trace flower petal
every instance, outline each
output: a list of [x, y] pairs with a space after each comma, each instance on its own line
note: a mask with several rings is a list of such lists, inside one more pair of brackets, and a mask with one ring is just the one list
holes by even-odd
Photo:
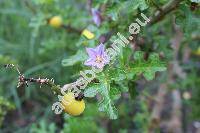
[[98, 26], [100, 26], [102, 20], [101, 19], [101, 14], [97, 9], [93, 8], [92, 9], [91, 11], [92, 13], [94, 23]]
[[89, 56], [94, 59], [95, 58], [96, 58], [97, 53], [94, 48], [86, 48], [86, 50]]
[[91, 58], [90, 58], [84, 62], [84, 65], [90, 66], [94, 66], [92, 65], [96, 62]]
[[98, 55], [102, 56], [104, 53], [104, 45], [102, 43], [96, 47], [95, 50], [96, 51]]

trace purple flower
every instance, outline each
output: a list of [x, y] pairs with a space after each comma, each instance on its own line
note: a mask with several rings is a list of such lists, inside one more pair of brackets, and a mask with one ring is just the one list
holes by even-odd
[[93, 18], [94, 23], [98, 26], [100, 26], [100, 25], [102, 21], [100, 11], [96, 10], [98, 9], [92, 8], [91, 11]]
[[104, 45], [102, 43], [95, 48], [86, 48], [86, 50], [89, 56], [89, 59], [86, 60], [84, 64], [88, 66], [93, 66], [100, 69], [104, 67], [105, 65], [109, 63], [110, 60], [104, 49]]

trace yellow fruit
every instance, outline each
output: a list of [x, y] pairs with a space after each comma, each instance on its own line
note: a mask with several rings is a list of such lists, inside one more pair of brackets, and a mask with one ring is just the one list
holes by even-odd
[[61, 102], [64, 107], [64, 111], [69, 114], [73, 116], [77, 116], [79, 115], [84, 111], [85, 107], [85, 103], [83, 99], [80, 101], [76, 100], [73, 93], [70, 92], [65, 95], [64, 96]]
[[53, 26], [51, 27], [56, 27], [57, 28], [61, 26], [63, 24], [62, 19], [60, 16], [56, 16], [52, 17], [49, 21], [49, 25]]
[[86, 29], [82, 31], [82, 36], [83, 34], [86, 38], [90, 39], [93, 39], [95, 36], [93, 33]]

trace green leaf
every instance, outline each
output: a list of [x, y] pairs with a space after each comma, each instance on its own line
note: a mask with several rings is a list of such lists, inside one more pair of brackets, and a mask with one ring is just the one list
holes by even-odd
[[148, 8], [148, 6], [145, 1], [146, 0], [130, 0], [132, 1], [128, 2], [130, 6], [131, 4], [133, 9], [138, 9], [138, 8], [142, 11]]
[[124, 71], [118, 68], [110, 68], [112, 69], [108, 70], [108, 75], [110, 80], [119, 81], [126, 79], [126, 76]]
[[117, 119], [117, 110], [114, 105], [109, 94], [110, 88], [110, 84], [106, 82], [102, 83], [101, 82], [100, 92], [102, 96], [102, 99], [99, 104], [99, 111], [101, 111], [105, 112], [109, 115], [110, 119]]
[[176, 19], [176, 23], [181, 26], [184, 32], [183, 32], [186, 37], [191, 37], [191, 33], [195, 30], [193, 29], [199, 29], [199, 17], [197, 15], [193, 14], [193, 13], [187, 5], [183, 4], [181, 5], [180, 6], [179, 15]]
[[128, 82], [129, 93], [131, 97], [131, 99], [135, 99], [138, 94], [138, 92], [136, 90], [136, 86], [135, 82], [131, 81]]
[[[100, 93], [102, 97], [102, 98], [101, 102], [100, 100], [98, 105], [99, 111], [105, 112], [109, 115], [110, 119], [116, 119], [117, 117], [117, 110], [114, 106], [114, 104], [112, 100], [116, 100], [120, 97], [121, 93], [119, 89], [117, 88], [110, 88], [110, 85], [107, 79], [104, 77], [100, 84], [93, 84], [90, 88], [89, 86], [86, 90], [85, 88], [84, 95], [86, 97], [93, 97], [98, 93]], [[104, 74], [103, 76], [105, 76]]]
[[119, 13], [122, 7], [122, 4], [120, 3], [114, 3], [110, 5], [107, 6], [109, 6], [106, 10], [106, 14], [111, 17], [113, 21], [117, 21], [118, 17], [119, 17]]
[[69, 58], [62, 60], [62, 65], [65, 66], [72, 66], [77, 63], [80, 62], [84, 61], [84, 59], [85, 61], [87, 57], [85, 53], [80, 50], [74, 55], [69, 57]]
[[100, 85], [94, 85], [90, 87], [86, 89], [85, 88], [84, 95], [86, 97], [94, 97], [98, 92], [100, 88]]
[[112, 87], [111, 88], [109, 92], [109, 94], [112, 100], [116, 100], [120, 98], [121, 94], [121, 92], [120, 88]]
[[134, 62], [131, 66], [131, 73], [133, 73], [133, 75], [139, 75], [143, 73], [143, 75], [147, 80], [151, 80], [155, 77], [155, 73], [159, 71], [165, 71], [166, 69], [165, 63], [159, 60], [159, 55], [155, 53], [151, 54], [146, 62], [146, 60], [144, 60], [144, 53], [140, 51], [137, 51], [134, 55], [135, 62], [134, 60]]

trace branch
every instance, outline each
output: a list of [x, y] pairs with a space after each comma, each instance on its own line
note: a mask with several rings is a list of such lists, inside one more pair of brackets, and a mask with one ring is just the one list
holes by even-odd
[[152, 25], [158, 22], [159, 21], [161, 21], [165, 16], [166, 15], [177, 8], [180, 3], [181, 2], [184, 0], [173, 0], [171, 1], [162, 7], [161, 6], [161, 10], [156, 11], [153, 17], [152, 17], [150, 22], [149, 25]]
[[162, 112], [164, 105], [165, 97], [168, 91], [167, 90], [167, 84], [161, 84], [158, 91], [157, 95], [154, 97], [156, 97], [156, 101], [158, 102], [156, 102], [152, 111], [150, 123], [149, 129], [149, 133], [153, 133], [155, 128], [159, 125], [160, 121], [161, 112]]
[[5, 64], [4, 66], [7, 70], [8, 68], [15, 69], [17, 71], [19, 76], [18, 77], [18, 83], [17, 88], [27, 86], [28, 88], [28, 83], [36, 83], [41, 85], [43, 84], [50, 85], [50, 86], [55, 88], [51, 90], [55, 91], [57, 93], [59, 92], [60, 88], [57, 87], [60, 87], [54, 84], [54, 80], [52, 79], [44, 78], [40, 79], [42, 78], [31, 78], [33, 77], [29, 78], [27, 78], [23, 75], [25, 74], [22, 74], [17, 66], [13, 64]]
[[77, 29], [69, 25], [62, 25], [63, 28], [67, 30], [67, 31], [71, 33], [71, 32], [81, 34], [82, 33], [82, 29]]
[[34, 14], [38, 13], [37, 12], [35, 8], [30, 4], [28, 0], [24, 0], [24, 3], [27, 8], [31, 10], [30, 11]]
[[[60, 92], [61, 88], [60, 85], [57, 85], [55, 84], [53, 79], [44, 78], [40, 79], [42, 78], [27, 78], [22, 74], [21, 73], [19, 70], [19, 68], [13, 64], [6, 64], [3, 66], [7, 69], [9, 68], [14, 69], [18, 72], [19, 76], [18, 77], [18, 83], [17, 88], [27, 86], [27, 88], [29, 83], [33, 83], [40, 84], [40, 88], [43, 84], [50, 86], [52, 91], [54, 92], [54, 94], [58, 95], [62, 95], [61, 90]], [[80, 101], [81, 100], [84, 98], [84, 94], [82, 92], [76, 97], [75, 98], [75, 99]]]
[[170, 121], [169, 120], [168, 128], [168, 132], [182, 133], [183, 132], [181, 128], [182, 127], [181, 118], [181, 110], [182, 106], [180, 105], [182, 105], [181, 100], [181, 95], [179, 91], [180, 90], [173, 90], [172, 93], [173, 100], [172, 107], [172, 117]]

